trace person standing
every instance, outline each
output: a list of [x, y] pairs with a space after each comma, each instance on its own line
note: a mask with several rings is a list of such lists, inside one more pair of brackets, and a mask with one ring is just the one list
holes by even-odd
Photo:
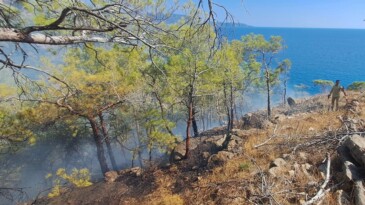
[[328, 100], [332, 94], [331, 105], [331, 110], [333, 110], [334, 106], [335, 102], [336, 104], [336, 110], [335, 108], [336, 112], [338, 110], [338, 106], [340, 97], [340, 92], [342, 91], [344, 94], [344, 96], [347, 96], [343, 86], [340, 85], [340, 80], [336, 80], [336, 82], [334, 86], [332, 88], [328, 96]]

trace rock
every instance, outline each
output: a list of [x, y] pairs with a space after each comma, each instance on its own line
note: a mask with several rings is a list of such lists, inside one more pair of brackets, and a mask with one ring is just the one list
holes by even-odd
[[351, 156], [355, 159], [357, 163], [358, 163], [363, 167], [365, 167], [365, 138], [360, 136], [361, 135], [353, 135], [346, 140], [344, 144], [350, 151]]
[[294, 99], [290, 97], [288, 97], [287, 100], [289, 106], [292, 107], [296, 105], [296, 103]]
[[238, 145], [238, 141], [234, 139], [231, 139], [228, 143], [227, 149], [230, 150], [231, 150], [237, 146]]
[[307, 153], [303, 152], [299, 152], [298, 154], [301, 159], [303, 160], [307, 160]]
[[133, 176], [138, 177], [142, 175], [143, 170], [139, 167], [133, 167], [133, 168], [122, 170], [121, 170], [117, 173], [120, 175], [129, 174]]
[[306, 163], [301, 166], [308, 171], [312, 168], [312, 165], [308, 164], [310, 163]]
[[363, 173], [363, 169], [361, 169], [361, 167], [356, 166], [353, 162], [352, 163], [353, 159], [351, 156], [349, 148], [345, 146], [339, 146], [337, 150], [338, 153], [342, 162], [342, 176], [344, 176], [347, 181], [351, 181], [360, 180], [365, 178]]
[[354, 187], [355, 205], [365, 205], [365, 190], [363, 186], [362, 181], [358, 180], [360, 181], [355, 181], [354, 184], [355, 184]]
[[295, 175], [295, 171], [293, 170], [289, 170], [288, 173], [290, 178], [293, 178]]
[[350, 200], [347, 194], [343, 192], [345, 191], [341, 190], [337, 190], [336, 192], [336, 196], [338, 204], [350, 204]]
[[[225, 139], [225, 135], [217, 135], [213, 136], [209, 136], [195, 137], [190, 139], [190, 149], [192, 152], [196, 149], [199, 148], [200, 152], [204, 152], [206, 151], [211, 153], [217, 151], [222, 145]], [[171, 151], [170, 160], [171, 162], [178, 161], [182, 160], [185, 155], [186, 149], [186, 141], [182, 141], [184, 142], [177, 143], [179, 144], [174, 148], [172, 152]]]
[[301, 170], [304, 175], [309, 179], [312, 179], [313, 177], [313, 176], [309, 174], [307, 170], [309, 170], [307, 168], [309, 167], [305, 164], [301, 164]]
[[318, 186], [318, 183], [315, 181], [309, 181], [308, 184], [309, 187], [313, 187]]
[[227, 147], [227, 150], [234, 153], [242, 153], [243, 149], [242, 146], [243, 142], [243, 138], [242, 140], [241, 138], [234, 135], [232, 135]]
[[217, 147], [222, 147], [224, 142], [226, 138], [226, 135], [223, 136], [223, 137], [214, 142]]
[[283, 121], [286, 117], [285, 115], [281, 114], [277, 114], [277, 116], [276, 114], [272, 120], [271, 120], [274, 124], [278, 124], [278, 123]]
[[186, 152], [186, 148], [184, 147], [183, 143], [179, 143], [173, 150], [170, 157], [171, 159], [171, 161], [177, 161], [182, 160]]
[[140, 167], [135, 167], [130, 169], [130, 174], [131, 174], [137, 177], [141, 176], [143, 171]]
[[232, 134], [237, 136], [241, 138], [244, 138], [248, 136], [244, 130], [238, 129], [232, 129]]
[[282, 167], [286, 165], [287, 163], [284, 159], [280, 158], [278, 158], [276, 159], [270, 163], [270, 168], [275, 167]]
[[196, 170], [200, 167], [197, 166], [194, 166], [190, 169], [195, 170]]
[[234, 156], [234, 154], [230, 152], [225, 151], [221, 151], [216, 154], [211, 155], [209, 159], [208, 160], [208, 167], [213, 167], [218, 165], [219, 166], [223, 165], [226, 161], [233, 158]]
[[319, 170], [321, 175], [324, 180], [325, 178], [327, 169], [327, 165], [326, 164], [322, 164], [318, 166], [318, 170]]
[[283, 153], [282, 158], [287, 160], [291, 158], [291, 155], [289, 154], [284, 154]]
[[243, 129], [247, 129], [254, 128], [263, 129], [266, 125], [264, 124], [266, 120], [266, 118], [265, 116], [254, 113], [247, 113], [249, 114], [245, 114], [241, 119], [241, 128]]
[[296, 172], [299, 171], [300, 167], [298, 163], [296, 161], [293, 165], [293, 167]]
[[361, 113], [361, 106], [358, 105], [360, 105], [359, 101], [354, 99], [354, 100], [349, 101], [351, 102], [346, 103], [345, 108], [347, 110], [355, 114]]
[[202, 156], [203, 160], [208, 160], [211, 155], [209, 152], [202, 152]]
[[278, 177], [282, 175], [283, 175], [283, 168], [281, 167], [273, 167], [268, 170], [268, 174], [272, 177]]
[[117, 172], [115, 171], [108, 171], [110, 172], [106, 172], [105, 175], [104, 179], [107, 183], [111, 183], [115, 181], [118, 177], [119, 176]]

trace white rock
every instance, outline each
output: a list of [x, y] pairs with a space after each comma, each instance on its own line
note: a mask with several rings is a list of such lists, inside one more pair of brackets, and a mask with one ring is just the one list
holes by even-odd
[[270, 168], [273, 167], [282, 167], [286, 165], [288, 163], [282, 158], [279, 158], [275, 159], [275, 160], [271, 162], [270, 167]]

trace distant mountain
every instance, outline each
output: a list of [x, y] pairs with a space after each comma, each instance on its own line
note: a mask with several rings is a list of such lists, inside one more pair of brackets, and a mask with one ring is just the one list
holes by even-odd
[[230, 27], [245, 28], [253, 28], [254, 26], [249, 25], [242, 23], [235, 22], [233, 23], [234, 22], [231, 22], [227, 23], [220, 23], [222, 27]]

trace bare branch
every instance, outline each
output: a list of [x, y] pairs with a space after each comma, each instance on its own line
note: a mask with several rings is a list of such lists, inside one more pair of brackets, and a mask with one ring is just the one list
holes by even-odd
[[331, 160], [330, 155], [331, 154], [327, 153], [327, 160], [326, 173], [326, 177], [324, 182], [321, 186], [319, 190], [315, 196], [308, 201], [303, 204], [305, 205], [309, 205], [314, 203], [322, 198], [330, 189], [328, 191], [326, 190], [325, 189], [330, 179], [330, 172]]
[[99, 37], [93, 36], [95, 37], [81, 36], [50, 36], [43, 34], [38, 33], [34, 34], [24, 35], [20, 33], [15, 29], [8, 29], [0, 28], [0, 42], [3, 41], [17, 42], [30, 43], [39, 44], [60, 45], [75, 44], [89, 42], [96, 42], [105, 43], [109, 42], [126, 43], [126, 41], [121, 39], [122, 38], [113, 38]]

